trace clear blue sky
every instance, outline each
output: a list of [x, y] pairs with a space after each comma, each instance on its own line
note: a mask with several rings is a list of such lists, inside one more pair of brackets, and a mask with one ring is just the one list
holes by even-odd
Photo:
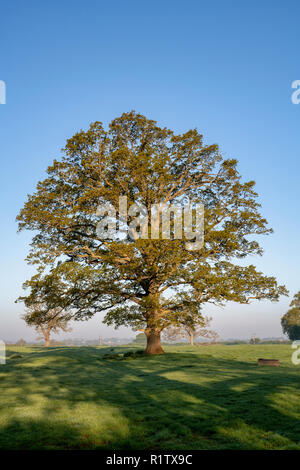
[[[298, 1], [152, 1], [118, 1], [112, 2], [67, 0], [46, 2], [26, 0], [1, 3], [1, 48], [0, 80], [5, 80], [7, 87], [7, 105], [0, 105], [1, 204], [2, 220], [0, 238], [2, 250], [1, 273], [0, 338], [5, 339], [34, 338], [34, 334], [18, 319], [23, 306], [14, 304], [14, 300], [21, 292], [22, 282], [33, 272], [24, 262], [31, 234], [16, 234], [15, 216], [51, 161], [59, 156], [66, 139], [96, 119], [106, 123], [123, 112], [133, 109], [179, 132], [196, 127], [204, 134], [205, 142], [217, 142], [225, 156], [237, 158], [243, 178], [256, 180], [263, 211], [276, 233], [264, 240], [265, 254], [263, 258], [250, 260], [268, 274], [274, 274], [293, 293], [300, 289], [299, 267], [300, 133], [300, 106], [291, 103], [291, 82], [300, 78], [299, 43], [300, 36], [299, 23], [300, 7]], [[214, 326], [225, 337], [247, 337], [254, 333], [262, 336], [281, 335], [280, 318], [291, 299], [284, 299], [278, 303], [255, 303], [250, 306], [230, 305], [223, 310], [207, 309], [215, 317]], [[76, 325], [73, 335], [91, 337], [116, 334], [112, 329], [102, 328], [99, 318]]]

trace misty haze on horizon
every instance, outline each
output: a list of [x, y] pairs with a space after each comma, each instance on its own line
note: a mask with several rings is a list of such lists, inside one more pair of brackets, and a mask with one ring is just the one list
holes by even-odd
[[[254, 336], [261, 338], [284, 338], [281, 327], [280, 321], [283, 313], [287, 310], [290, 300], [286, 298], [276, 304], [268, 301], [254, 302], [248, 305], [242, 305], [233, 303], [229, 303], [223, 308], [210, 305], [205, 306], [203, 310], [204, 315], [212, 317], [211, 329], [215, 330], [223, 340], [236, 339], [247, 340]], [[52, 339], [59, 340], [81, 338], [88, 340], [94, 340], [98, 338], [115, 338], [134, 339], [139, 332], [133, 331], [132, 329], [123, 327], [116, 329], [109, 327], [102, 323], [104, 315], [99, 313], [89, 320], [79, 321], [71, 321], [70, 324], [72, 331], [67, 333], [54, 334]], [[13, 342], [22, 338], [26, 341], [31, 342], [37, 341], [38, 334], [23, 321], [20, 317], [23, 312], [24, 308], [22, 304], [17, 304], [12, 306], [10, 314], [6, 311], [4, 315], [1, 312], [1, 318], [5, 317], [5, 322], [1, 321], [0, 335], [0, 339], [9, 342]]]

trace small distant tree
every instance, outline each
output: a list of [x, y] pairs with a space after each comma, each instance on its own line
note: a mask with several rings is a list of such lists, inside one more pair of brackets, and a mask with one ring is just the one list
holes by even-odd
[[26, 312], [22, 317], [29, 326], [33, 326], [38, 334], [40, 335], [38, 339], [43, 338], [45, 342], [45, 347], [50, 347], [50, 335], [54, 333], [58, 333], [61, 331], [68, 332], [72, 330], [68, 326], [69, 318], [66, 318], [65, 313], [59, 308], [48, 309], [46, 304], [38, 303], [28, 308]]
[[215, 342], [219, 335], [214, 331], [210, 330], [209, 327], [212, 319], [207, 317], [203, 317], [197, 318], [191, 315], [187, 315], [182, 318], [178, 320], [178, 326], [171, 326], [164, 331], [163, 336], [167, 341], [174, 341], [179, 340], [183, 338], [188, 339], [191, 345], [194, 345], [194, 340], [199, 337], [210, 339]]
[[281, 323], [284, 334], [288, 336], [290, 340], [294, 341], [295, 340], [300, 340], [300, 292], [296, 293], [291, 303], [290, 304], [290, 308], [285, 315], [284, 314], [281, 320]]
[[25, 340], [22, 338], [20, 339], [16, 342], [17, 347], [18, 346], [25, 346], [27, 344]]
[[66, 299], [64, 294], [65, 286], [60, 277], [55, 273], [51, 273], [43, 277], [39, 274], [35, 276], [24, 284], [25, 289], [30, 288], [30, 292], [28, 296], [19, 297], [18, 301], [24, 302], [26, 307], [25, 313], [22, 317], [28, 326], [33, 326], [42, 339], [44, 338], [46, 347], [50, 347], [50, 335], [62, 331], [66, 332], [72, 330], [67, 326], [71, 318], [71, 314], [67, 307]]
[[217, 332], [213, 331], [211, 331], [210, 334], [210, 338], [212, 343], [216, 343], [219, 338], [219, 334]]
[[259, 344], [261, 342], [260, 338], [256, 337], [252, 337], [249, 342], [251, 344]]
[[141, 344], [146, 344], [146, 337], [145, 333], [140, 333], [138, 334], [137, 334], [135, 339], [131, 342]]

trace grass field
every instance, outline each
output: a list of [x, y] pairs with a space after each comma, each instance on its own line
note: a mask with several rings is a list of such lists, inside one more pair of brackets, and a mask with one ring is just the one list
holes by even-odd
[[[8, 347], [7, 364], [0, 366], [0, 449], [9, 449], [216, 449], [300, 449], [300, 367], [291, 363], [292, 348], [287, 345], [263, 345], [217, 346], [192, 347], [188, 346], [166, 347], [167, 354], [163, 356], [129, 358], [125, 360], [104, 360], [103, 355], [108, 352], [108, 348], [100, 347], [23, 348]], [[281, 359], [281, 367], [257, 367], [258, 357]], [[133, 349], [129, 347], [113, 348], [120, 353]], [[11, 358], [16, 351], [23, 357]]]

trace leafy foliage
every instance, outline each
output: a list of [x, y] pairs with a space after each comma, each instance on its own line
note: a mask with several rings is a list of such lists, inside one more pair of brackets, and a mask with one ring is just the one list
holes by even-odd
[[135, 339], [131, 342], [135, 343], [142, 344], [146, 343], [146, 338], [144, 333], [140, 333], [138, 334], [137, 334]]
[[252, 337], [249, 342], [249, 344], [259, 344], [261, 341], [259, 337]]
[[281, 322], [282, 328], [284, 333], [287, 334], [290, 340], [300, 340], [300, 292], [296, 293], [290, 305], [291, 309], [288, 310], [286, 314], [282, 316]]
[[68, 327], [68, 323], [72, 316], [70, 311], [66, 308], [65, 299], [63, 293], [64, 285], [58, 276], [53, 274], [44, 276], [44, 277], [39, 274], [24, 284], [24, 288], [30, 287], [30, 294], [26, 297], [20, 297], [17, 301], [24, 301], [26, 308], [26, 312], [22, 317], [29, 326], [33, 326], [38, 333], [45, 339], [45, 345], [50, 346], [50, 334], [62, 331], [66, 332], [72, 330]]

